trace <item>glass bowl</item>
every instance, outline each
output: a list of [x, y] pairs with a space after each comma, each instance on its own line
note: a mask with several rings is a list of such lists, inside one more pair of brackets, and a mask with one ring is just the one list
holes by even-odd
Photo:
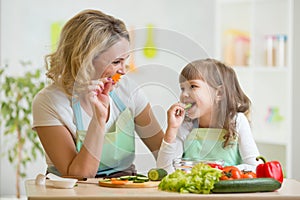
[[218, 159], [206, 159], [200, 160], [202, 159], [183, 158], [177, 158], [173, 160], [173, 166], [176, 171], [178, 169], [183, 171], [189, 173], [193, 167], [194, 166], [199, 163], [212, 164], [217, 164], [223, 166], [224, 166], [224, 160]]

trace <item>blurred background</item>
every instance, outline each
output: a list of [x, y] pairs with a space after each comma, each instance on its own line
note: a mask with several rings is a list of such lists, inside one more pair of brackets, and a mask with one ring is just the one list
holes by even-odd
[[[145, 0], [112, 0], [108, 1], [94, 0], [0, 0], [0, 67], [8, 66], [4, 75], [22, 77], [26, 71], [42, 70], [41, 81], [47, 84], [48, 82], [44, 76], [44, 56], [54, 49], [61, 28], [65, 22], [83, 9], [98, 9], [124, 21], [130, 31], [132, 38], [132, 54], [128, 64], [131, 66], [129, 74], [145, 91], [163, 128], [166, 129], [166, 111], [172, 103], [178, 101], [179, 92], [178, 81], [178, 75], [186, 63], [195, 59], [209, 57], [216, 58], [235, 68], [244, 91], [249, 95], [253, 105], [251, 119], [252, 130], [260, 151], [268, 160], [278, 160], [282, 163], [286, 177], [300, 180], [300, 162], [296, 154], [299, 150], [298, 144], [300, 140], [300, 128], [297, 122], [299, 91], [296, 86], [299, 82], [297, 78], [299, 74], [299, 57], [296, 56], [299, 51], [299, 20], [300, 2], [296, 0], [156, 0], [149, 1]], [[8, 159], [7, 152], [12, 148], [10, 144], [17, 142], [17, 136], [4, 134], [4, 123], [0, 128], [0, 149], [1, 153], [0, 168], [0, 197], [7, 198], [14, 197], [16, 192], [15, 166]], [[23, 169], [26, 174], [21, 180], [20, 189], [21, 195], [25, 195], [24, 180], [33, 179], [37, 174], [45, 172], [46, 167], [44, 157], [38, 153], [36, 161], [28, 162], [27, 167]], [[139, 172], [145, 173], [151, 168], [155, 166], [155, 161], [141, 142], [136, 138], [137, 155], [135, 163]], [[142, 50], [150, 43], [156, 47], [156, 51], [151, 53]], [[6, 98], [5, 94], [1, 93], [1, 100]]]

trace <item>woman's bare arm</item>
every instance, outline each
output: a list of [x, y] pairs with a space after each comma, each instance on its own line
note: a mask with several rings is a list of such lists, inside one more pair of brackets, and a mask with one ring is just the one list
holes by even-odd
[[63, 126], [47, 126], [43, 127], [36, 127], [37, 132], [44, 149], [54, 165], [61, 174], [63, 176], [70, 175], [75, 176], [94, 177], [97, 171], [99, 165], [99, 161], [95, 157], [90, 154], [84, 146], [82, 146], [81, 150], [77, 153], [73, 138], [72, 138], [71, 134], [67, 128]]
[[161, 143], [164, 136], [164, 134], [158, 122], [155, 117], [150, 105], [149, 103], [142, 112], [135, 118], [136, 128], [137, 133], [145, 144], [153, 154], [156, 160], [157, 154], [160, 148]]

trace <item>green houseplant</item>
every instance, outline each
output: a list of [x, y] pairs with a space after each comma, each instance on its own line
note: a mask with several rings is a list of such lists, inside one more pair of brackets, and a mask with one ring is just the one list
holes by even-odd
[[2, 128], [1, 134], [4, 141], [6, 151], [1, 155], [7, 157], [9, 162], [14, 165], [16, 173], [16, 195], [18, 199], [20, 196], [20, 179], [26, 177], [26, 168], [27, 164], [33, 161], [37, 158], [38, 153], [44, 154], [36, 133], [32, 129], [32, 114], [31, 104], [34, 97], [38, 91], [42, 89], [45, 85], [43, 81], [41, 81], [41, 69], [34, 70], [30, 69], [31, 65], [31, 62], [24, 63], [24, 62], [20, 64], [24, 67], [24, 71], [31, 70], [26, 72], [21, 76], [13, 76], [5, 73], [8, 67], [9, 66], [0, 67], [0, 99], [1, 117], [0, 124]]

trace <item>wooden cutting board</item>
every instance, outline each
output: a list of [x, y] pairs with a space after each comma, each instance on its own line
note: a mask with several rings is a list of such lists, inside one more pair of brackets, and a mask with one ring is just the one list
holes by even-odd
[[107, 181], [103, 182], [104, 181], [99, 181], [99, 186], [107, 187], [118, 188], [144, 188], [157, 187], [160, 182], [161, 181], [150, 181], [142, 183], [133, 183], [133, 181], [129, 181], [124, 184], [112, 184], [111, 181]]

